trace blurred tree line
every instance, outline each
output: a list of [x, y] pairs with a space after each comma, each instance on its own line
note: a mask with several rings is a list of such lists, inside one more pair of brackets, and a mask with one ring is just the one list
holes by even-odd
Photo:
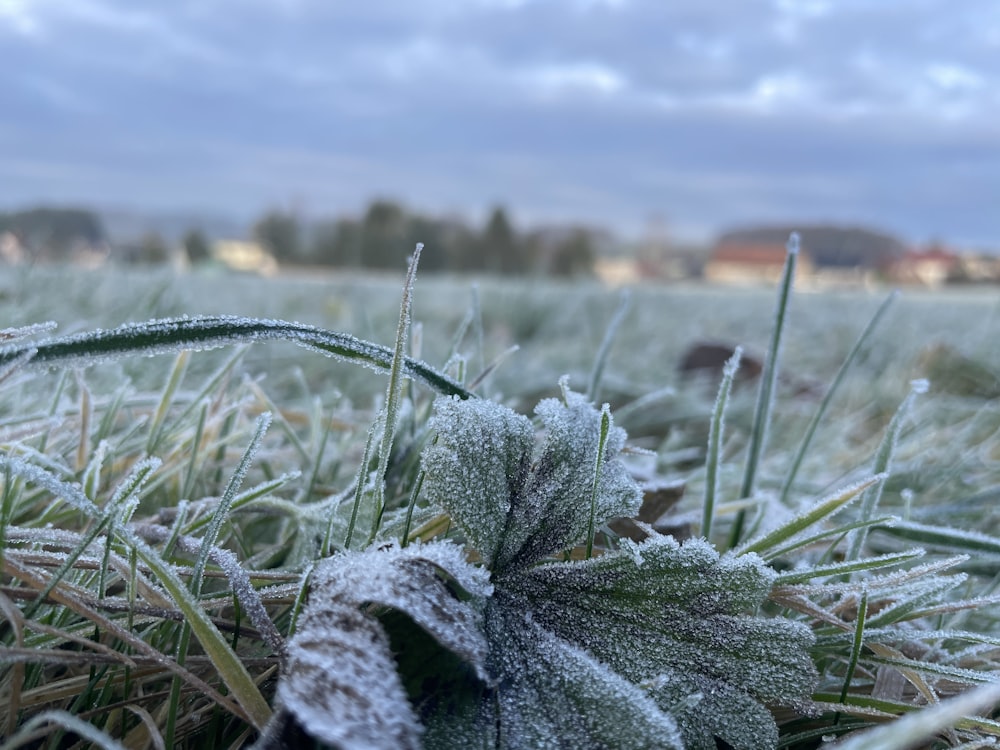
[[515, 229], [502, 206], [494, 208], [483, 226], [477, 229], [455, 219], [430, 217], [410, 212], [395, 202], [379, 200], [372, 202], [361, 218], [341, 218], [305, 225], [293, 211], [270, 210], [253, 225], [253, 237], [283, 264], [321, 265], [346, 268], [396, 270], [418, 242], [424, 243], [420, 266], [423, 271], [483, 272], [508, 275], [533, 274], [568, 276], [587, 275], [592, 272], [597, 239], [593, 232], [584, 228], [548, 229], [521, 233]]
[[74, 253], [104, 245], [106, 238], [104, 229], [98, 217], [92, 212], [83, 209], [42, 207], [0, 214], [0, 235], [7, 233], [16, 238], [19, 245], [29, 254], [30, 258], [56, 262], [71, 260]]
[[[396, 202], [376, 199], [361, 216], [305, 222], [293, 211], [269, 210], [252, 225], [252, 236], [283, 265], [314, 265], [356, 269], [397, 271], [418, 242], [425, 243], [420, 265], [423, 271], [471, 272], [516, 275], [580, 276], [592, 274], [598, 244], [607, 241], [606, 236], [582, 227], [550, 228], [519, 232], [502, 207], [493, 208], [482, 227], [473, 227], [458, 219], [433, 217], [411, 212]], [[170, 239], [150, 228], [135, 237], [110, 240], [98, 213], [86, 209], [44, 207], [0, 214], [0, 240], [9, 235], [15, 241], [23, 261], [74, 262], [89, 253], [126, 263], [164, 264], [183, 253], [193, 265], [212, 260], [214, 243], [204, 230], [195, 227]]]

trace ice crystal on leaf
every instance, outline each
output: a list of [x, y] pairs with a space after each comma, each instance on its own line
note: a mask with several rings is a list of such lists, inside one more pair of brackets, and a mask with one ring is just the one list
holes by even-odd
[[[467, 563], [460, 546], [439, 542], [404, 548], [393, 546], [337, 555], [319, 566], [300, 630], [293, 640], [279, 696], [311, 735], [339, 746], [454, 748], [678, 748], [715, 750], [718, 739], [743, 750], [776, 747], [778, 730], [765, 704], [806, 702], [818, 678], [808, 652], [814, 637], [804, 624], [757, 615], [777, 576], [756, 554], [722, 556], [704, 539], [684, 543], [657, 534], [638, 545], [627, 540], [589, 560], [570, 562], [553, 557], [587, 538], [589, 525], [637, 512], [641, 493], [619, 456], [626, 440], [623, 430], [602, 423], [602, 414], [579, 395], [564, 389], [563, 398], [542, 401], [536, 409], [537, 423], [486, 400], [438, 399], [431, 424], [436, 438], [423, 451], [424, 498], [445, 509], [484, 565]], [[428, 648], [446, 653], [449, 660], [420, 654]], [[372, 615], [371, 606], [390, 609], [390, 617]]]

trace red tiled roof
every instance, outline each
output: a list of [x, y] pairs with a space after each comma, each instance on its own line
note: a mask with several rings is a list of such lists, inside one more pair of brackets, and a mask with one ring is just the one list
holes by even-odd
[[710, 259], [715, 262], [737, 263], [744, 265], [759, 265], [764, 266], [783, 265], [786, 259], [787, 253], [786, 247], [779, 243], [770, 244], [730, 243], [722, 243], [716, 247]]

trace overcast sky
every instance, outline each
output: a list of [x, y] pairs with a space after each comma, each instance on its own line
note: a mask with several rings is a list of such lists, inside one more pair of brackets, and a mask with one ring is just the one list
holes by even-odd
[[480, 218], [491, 204], [504, 203], [519, 223], [580, 220], [636, 235], [656, 219], [675, 237], [705, 237], [724, 227], [751, 222], [831, 220], [884, 228], [912, 241], [940, 238], [964, 245], [1000, 246], [1000, 1], [991, 0], [471, 0], [0, 0], [0, 208], [49, 202], [171, 210], [201, 210], [249, 219], [270, 206], [294, 207], [313, 217], [359, 211], [374, 195], [398, 198], [416, 210]]

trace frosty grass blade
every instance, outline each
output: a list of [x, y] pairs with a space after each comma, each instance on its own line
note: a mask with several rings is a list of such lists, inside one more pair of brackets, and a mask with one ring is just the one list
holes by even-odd
[[[391, 348], [358, 339], [348, 334], [323, 330], [312, 326], [292, 322], [222, 315], [158, 319], [145, 322], [46, 340], [29, 345], [0, 347], [0, 367], [23, 356], [26, 350], [35, 350], [34, 356], [24, 365], [28, 367], [95, 363], [131, 354], [151, 355], [188, 349], [205, 350], [227, 345], [276, 340], [286, 340], [338, 359], [355, 362], [383, 372], [390, 370], [393, 356]], [[406, 357], [403, 370], [406, 375], [424, 383], [440, 393], [469, 398], [474, 396], [458, 383], [423, 362]]]

